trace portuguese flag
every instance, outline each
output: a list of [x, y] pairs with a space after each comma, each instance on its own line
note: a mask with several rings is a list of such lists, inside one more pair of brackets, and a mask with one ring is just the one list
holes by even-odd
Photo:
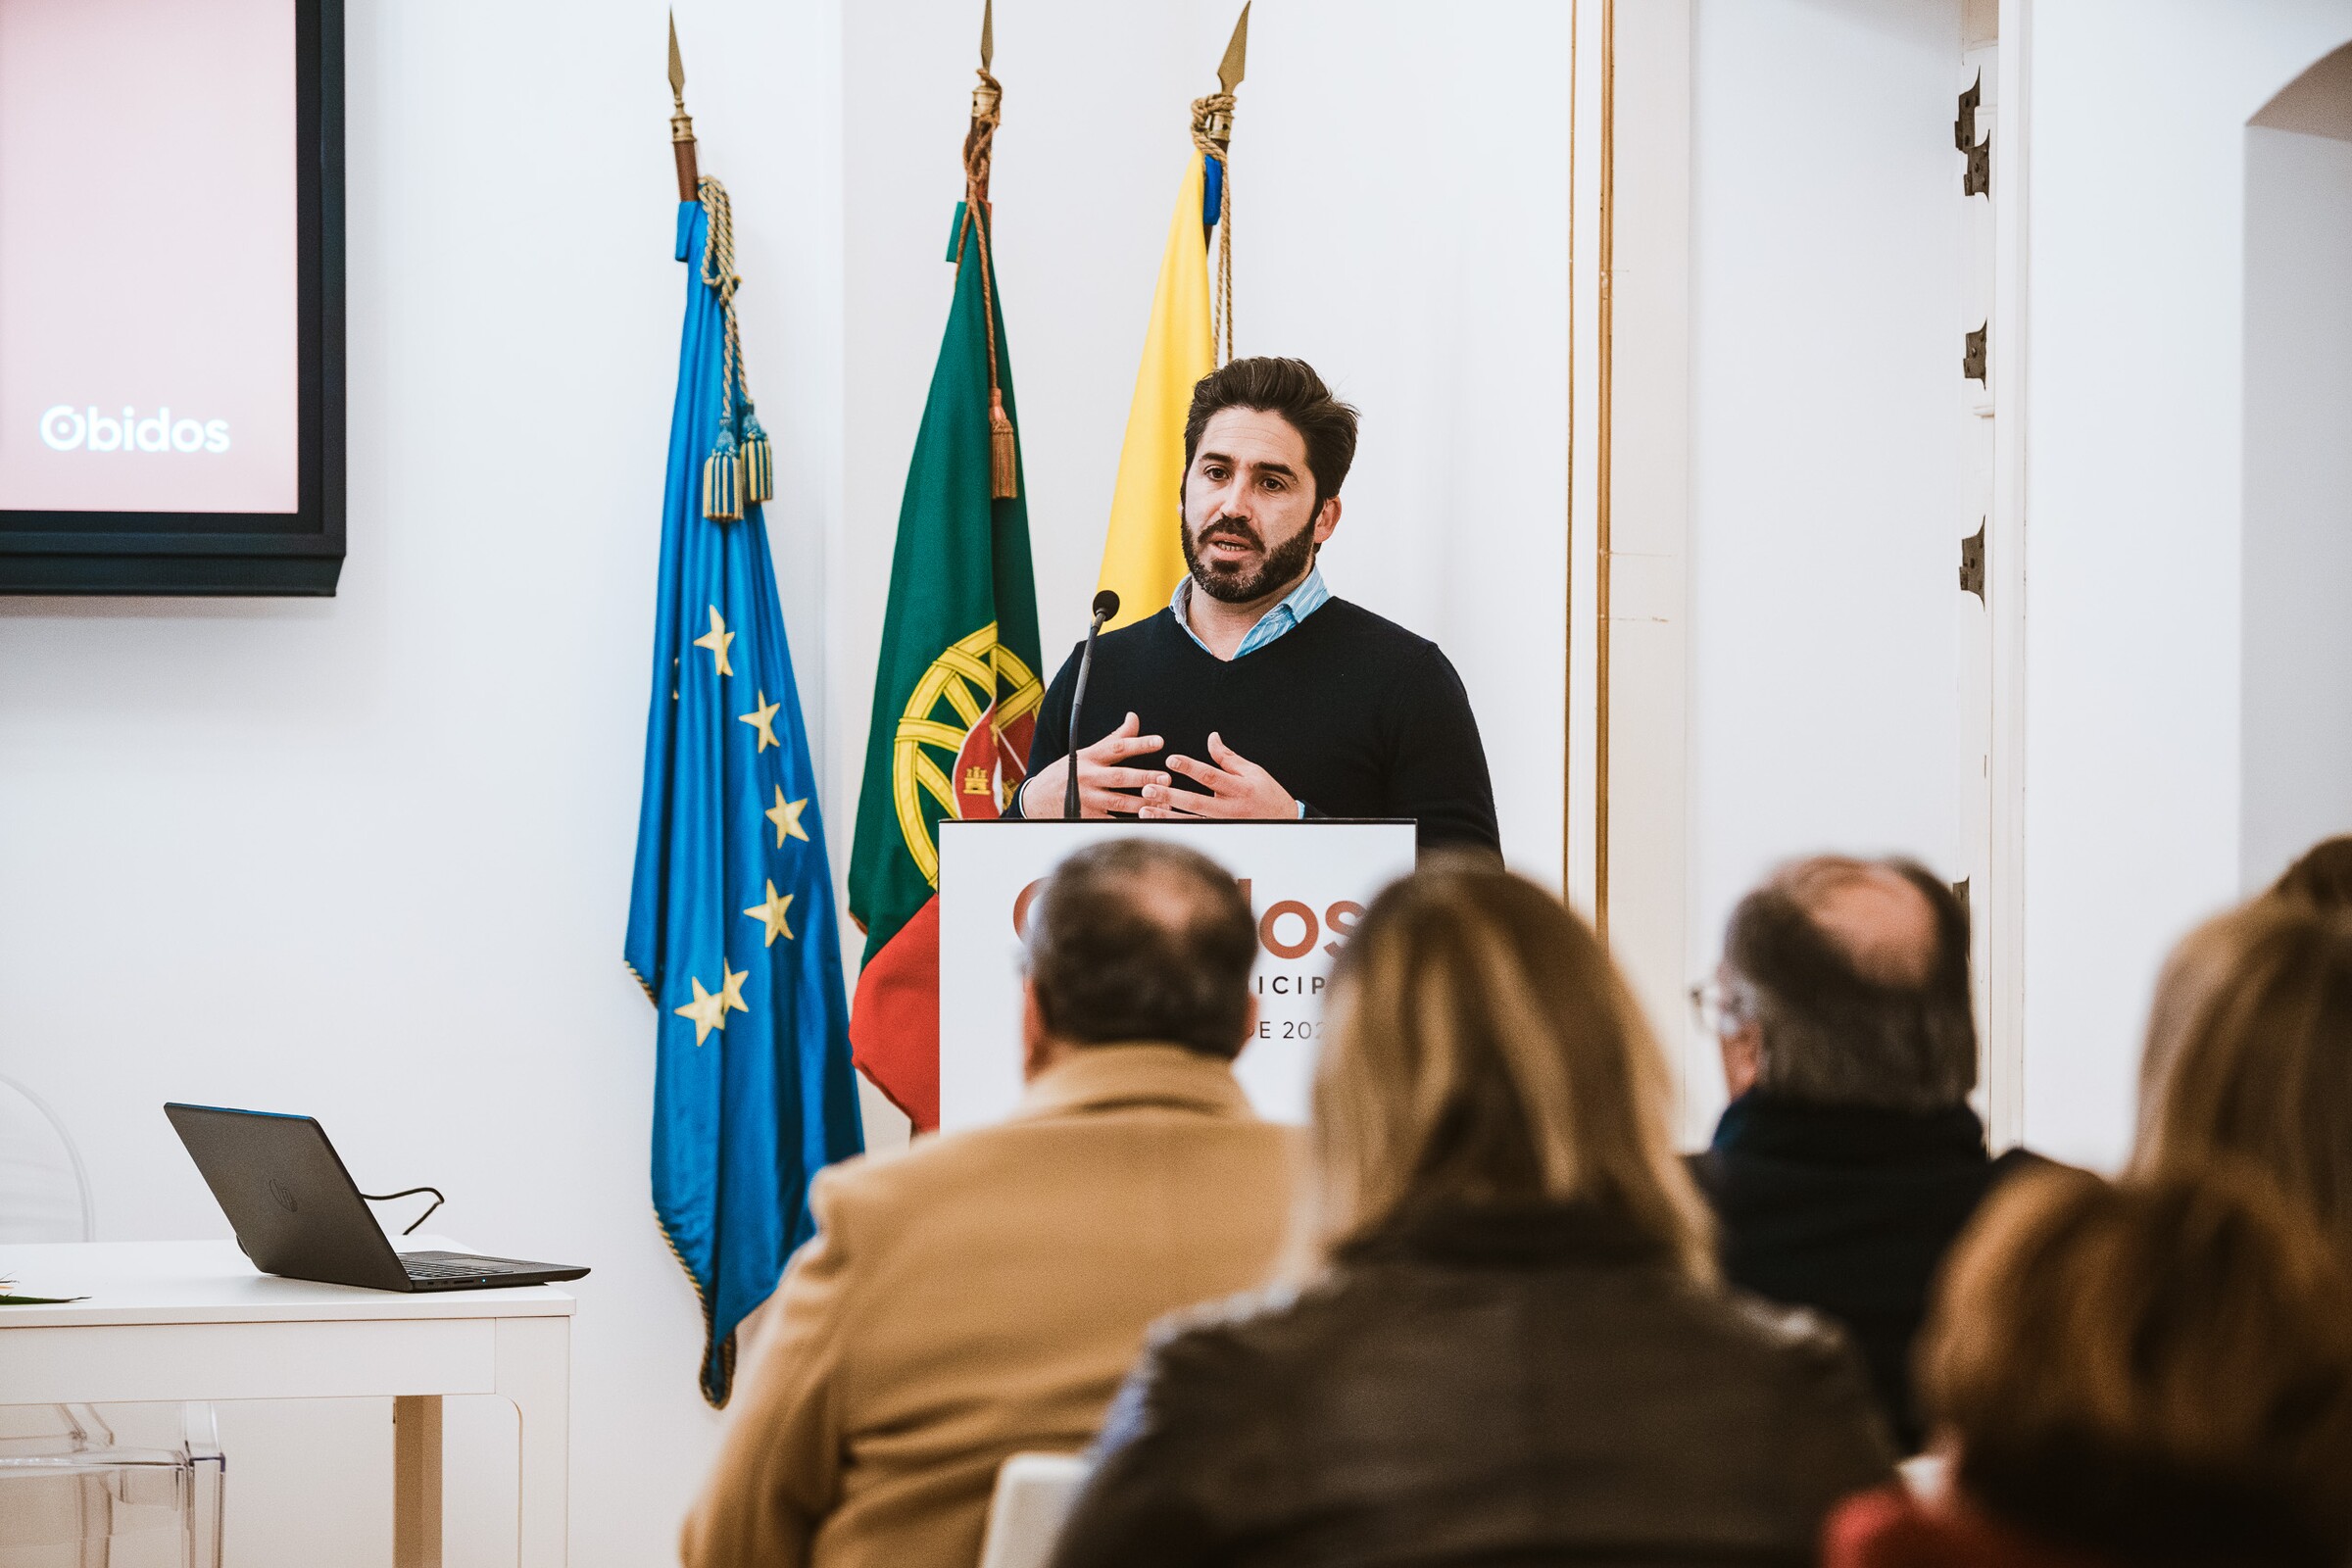
[[849, 881], [850, 908], [868, 938], [849, 1026], [857, 1066], [923, 1131], [938, 1127], [938, 821], [996, 817], [1021, 781], [1042, 691], [1033, 571], [1012, 417], [1013, 386], [1001, 307], [989, 259], [987, 203], [958, 203], [947, 259], [958, 269], [955, 296], [908, 473], [901, 512]]

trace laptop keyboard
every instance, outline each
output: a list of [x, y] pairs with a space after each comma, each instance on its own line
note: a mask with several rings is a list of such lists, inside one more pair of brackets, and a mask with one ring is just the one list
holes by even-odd
[[482, 1257], [469, 1258], [418, 1253], [399, 1254], [405, 1271], [411, 1280], [433, 1280], [494, 1276], [509, 1273], [535, 1272], [537, 1267]]

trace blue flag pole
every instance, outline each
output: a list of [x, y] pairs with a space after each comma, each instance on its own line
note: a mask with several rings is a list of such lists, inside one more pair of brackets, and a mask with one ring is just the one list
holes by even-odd
[[662, 1234], [695, 1284], [707, 1324], [699, 1382], [708, 1401], [723, 1406], [731, 1390], [736, 1328], [774, 1290], [792, 1250], [810, 1234], [808, 1184], [820, 1168], [862, 1148], [832, 885], [810, 757], [757, 489], [731, 497], [739, 521], [706, 516], [705, 479], [720, 449], [737, 462], [749, 401], [734, 334], [731, 224], [722, 188], [706, 177], [702, 201], [679, 204], [676, 256], [690, 271], [665, 487], [651, 701], [635, 871], [624, 956], [658, 1008], [651, 1187]]

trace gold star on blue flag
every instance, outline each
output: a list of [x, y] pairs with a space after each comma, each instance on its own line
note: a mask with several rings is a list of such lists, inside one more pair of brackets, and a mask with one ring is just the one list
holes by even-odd
[[[652, 1159], [654, 1206], [669, 1244], [692, 1277], [706, 1314], [701, 1385], [710, 1402], [723, 1405], [730, 1390], [737, 1326], [776, 1286], [791, 1251], [811, 1233], [807, 1187], [819, 1168], [862, 1147], [835, 906], [811, 762], [760, 509], [765, 477], [747, 466], [766, 446], [752, 416], [731, 303], [736, 278], [724, 189], [705, 178], [701, 200], [679, 204], [676, 259], [692, 266], [669, 450], [641, 818], [625, 956], [656, 1004], [657, 1058]], [[706, 484], [723, 464], [745, 465], [725, 473], [726, 505], [706, 506]]]

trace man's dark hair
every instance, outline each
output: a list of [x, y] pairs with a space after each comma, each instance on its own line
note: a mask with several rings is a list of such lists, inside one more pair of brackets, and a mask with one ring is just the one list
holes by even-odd
[[[1950, 888], [1924, 867], [1903, 858], [1869, 862], [1824, 858], [1792, 866], [1745, 897], [1731, 915], [1724, 951], [1737, 1003], [1758, 1026], [1761, 1042], [1757, 1088], [1803, 1102], [1929, 1111], [1963, 1103], [1977, 1081], [1977, 1045], [1970, 984], [1968, 916]], [[1875, 872], [1893, 872], [1925, 899], [1933, 919], [1933, 950], [1917, 984], [1876, 977], [1814, 917], [1806, 887]]]
[[1195, 850], [1141, 837], [1094, 845], [1070, 857], [1053, 873], [1031, 912], [1027, 932], [1027, 970], [1047, 1029], [1079, 1045], [1162, 1041], [1225, 1060], [1237, 1055], [1244, 1043], [1250, 1004], [1249, 981], [1256, 955], [1256, 933], [1247, 901], [1233, 875]]
[[1237, 359], [1200, 379], [1195, 386], [1185, 429], [1185, 463], [1188, 473], [1209, 418], [1226, 408], [1245, 408], [1280, 416], [1298, 432], [1305, 446], [1306, 462], [1314, 483], [1316, 508], [1340, 491], [1352, 463], [1357, 441], [1357, 410], [1336, 399], [1315, 370], [1301, 360], [1276, 357]]

